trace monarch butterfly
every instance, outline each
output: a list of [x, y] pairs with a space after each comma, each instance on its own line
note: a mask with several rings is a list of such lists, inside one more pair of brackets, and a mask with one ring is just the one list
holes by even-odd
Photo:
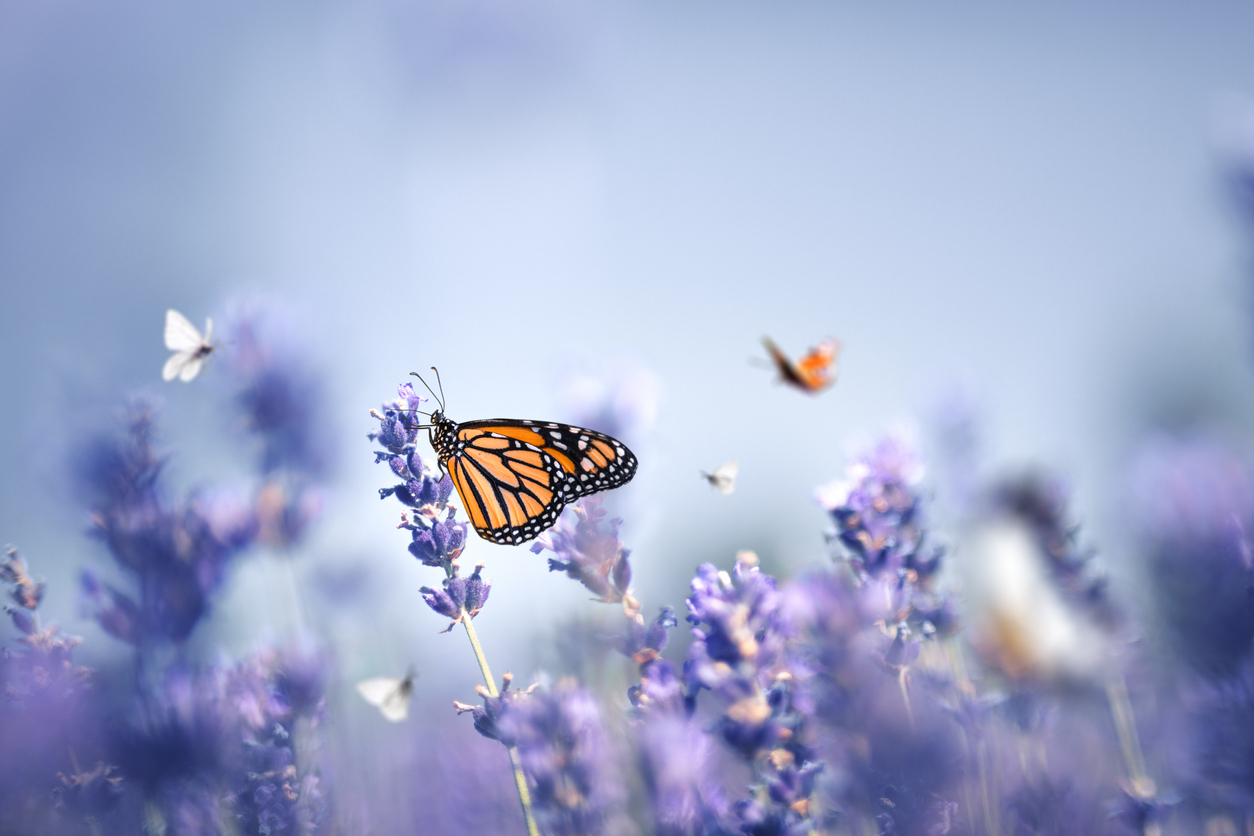
[[633, 479], [639, 461], [621, 441], [596, 431], [560, 423], [512, 419], [493, 419], [457, 423], [444, 416], [442, 396], [439, 409], [430, 414], [429, 439], [442, 468], [449, 474], [476, 531], [484, 538], [499, 544], [518, 544], [534, 538], [555, 523], [565, 505], [580, 497], [619, 487]]
[[766, 336], [761, 339], [780, 375], [781, 380], [802, 390], [814, 394], [826, 388], [835, 382], [835, 364], [842, 347], [841, 341], [834, 339], [824, 340], [794, 363]]

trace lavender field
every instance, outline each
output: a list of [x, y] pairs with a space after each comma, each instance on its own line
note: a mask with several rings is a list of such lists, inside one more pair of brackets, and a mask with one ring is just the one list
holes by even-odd
[[[0, 527], [4, 625], [0, 630], [0, 834], [488, 834], [665, 836], [1254, 834], [1254, 59], [1250, 10], [1059, 6], [871, 9], [836, 4], [424, 3], [96, 7], [76, 1], [0, 8]], [[455, 480], [428, 439], [435, 410], [455, 423], [504, 418], [566, 423], [549, 458], [524, 451]], [[489, 476], [522, 487], [494, 513], [473, 506]], [[794, 360], [819, 345], [819, 379], [770, 357], [763, 338]], [[520, 545], [497, 545], [474, 530], [518, 525]], [[188, 316], [180, 338], [162, 337], [171, 308]]]

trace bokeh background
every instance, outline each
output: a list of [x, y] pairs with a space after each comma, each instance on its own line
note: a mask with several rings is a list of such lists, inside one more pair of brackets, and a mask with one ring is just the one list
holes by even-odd
[[[642, 470], [616, 501], [642, 602], [680, 604], [694, 566], [749, 548], [782, 575], [824, 560], [826, 519], [810, 492], [843, 471], [851, 443], [903, 421], [928, 445], [940, 418], [956, 410], [973, 419], [987, 469], [1046, 464], [1073, 485], [1076, 513], [1113, 574], [1135, 587], [1138, 569], [1123, 524], [1128, 457], [1148, 434], [1189, 425], [1237, 438], [1254, 417], [1249, 301], [1250, 227], [1229, 187], [1245, 92], [1254, 91], [1254, 10], [1243, 4], [939, 4], [562, 2], [135, 3], [4, 3], [0, 18], [0, 539], [17, 544], [51, 587], [44, 611], [87, 640], [80, 654], [89, 662], [122, 650], [77, 610], [77, 571], [108, 564], [74, 496], [74, 443], [107, 422], [129, 391], [156, 393], [173, 481], [188, 487], [226, 478], [240, 465], [213, 365], [193, 384], [161, 383], [163, 312], [173, 306], [198, 323], [244, 302], [278, 309], [317, 375], [330, 473], [323, 516], [293, 563], [305, 623], [336, 650], [345, 681], [418, 667], [420, 700], [470, 699], [477, 672], [460, 636], [435, 636], [445, 622], [419, 605], [416, 589], [435, 580], [407, 554], [395, 507], [375, 495], [391, 478], [372, 463], [368, 415], [411, 370], [440, 367], [451, 417], [573, 418], [602, 392], [629, 391]], [[546, 572], [542, 556], [473, 539], [463, 563], [487, 562], [493, 603], [476, 622], [496, 665], [525, 677], [543, 668], [551, 636], [595, 609], [580, 586]], [[281, 557], [263, 554], [236, 565], [197, 642], [235, 652], [297, 628]], [[827, 335], [845, 341], [838, 385], [815, 398], [781, 386], [757, 364], [764, 333], [797, 355]], [[740, 489], [721, 498], [698, 475], [731, 457], [741, 460]]]

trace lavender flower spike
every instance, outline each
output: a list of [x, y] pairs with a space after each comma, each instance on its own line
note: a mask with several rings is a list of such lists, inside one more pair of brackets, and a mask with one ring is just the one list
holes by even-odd
[[831, 538], [844, 548], [854, 569], [864, 575], [893, 574], [900, 570], [911, 570], [922, 578], [929, 577], [937, 568], [940, 552], [926, 546], [920, 520], [920, 506], [914, 487], [922, 477], [923, 469], [908, 438], [900, 434], [890, 435], [857, 457], [849, 467], [846, 478], [816, 489], [815, 498], [831, 515], [838, 527]]
[[606, 513], [600, 496], [591, 496], [579, 500], [564, 513], [556, 525], [539, 536], [531, 547], [532, 552], [538, 554], [546, 548], [558, 556], [549, 559], [549, 571], [563, 571], [598, 596], [597, 600], [606, 603], [621, 603], [627, 616], [640, 623], [639, 604], [630, 594], [631, 569], [628, 559], [630, 553], [618, 538], [619, 519], [605, 520]]
[[394, 495], [406, 508], [400, 527], [409, 530], [413, 536], [408, 550], [425, 565], [442, 568], [452, 577], [456, 561], [466, 543], [466, 525], [455, 519], [456, 509], [448, 501], [453, 489], [452, 481], [447, 474], [437, 474], [417, 453], [418, 422], [414, 415], [423, 399], [416, 395], [408, 382], [398, 386], [400, 398], [378, 410], [371, 410], [372, 416], [379, 421], [379, 430], [367, 436], [386, 448], [375, 452], [376, 463], [386, 462], [393, 474], [403, 481], [378, 491], [382, 500]]

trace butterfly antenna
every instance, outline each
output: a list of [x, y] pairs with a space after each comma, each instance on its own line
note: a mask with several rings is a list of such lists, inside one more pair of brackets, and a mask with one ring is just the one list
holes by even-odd
[[[444, 404], [443, 399], [441, 396], [437, 396], [436, 393], [417, 372], [411, 372], [411, 376], [417, 377], [434, 397], [435, 397], [440, 404], [441, 411], [444, 411]], [[437, 380], [439, 383], [438, 376], [438, 371], [437, 374]], [[442, 396], [442, 386], [441, 388], [441, 394]]]
[[442, 388], [442, 382], [437, 368], [432, 365], [431, 369], [435, 372], [437, 379], [437, 383], [440, 390], [440, 398], [441, 408], [442, 412], [445, 408], [444, 403], [444, 394]]

